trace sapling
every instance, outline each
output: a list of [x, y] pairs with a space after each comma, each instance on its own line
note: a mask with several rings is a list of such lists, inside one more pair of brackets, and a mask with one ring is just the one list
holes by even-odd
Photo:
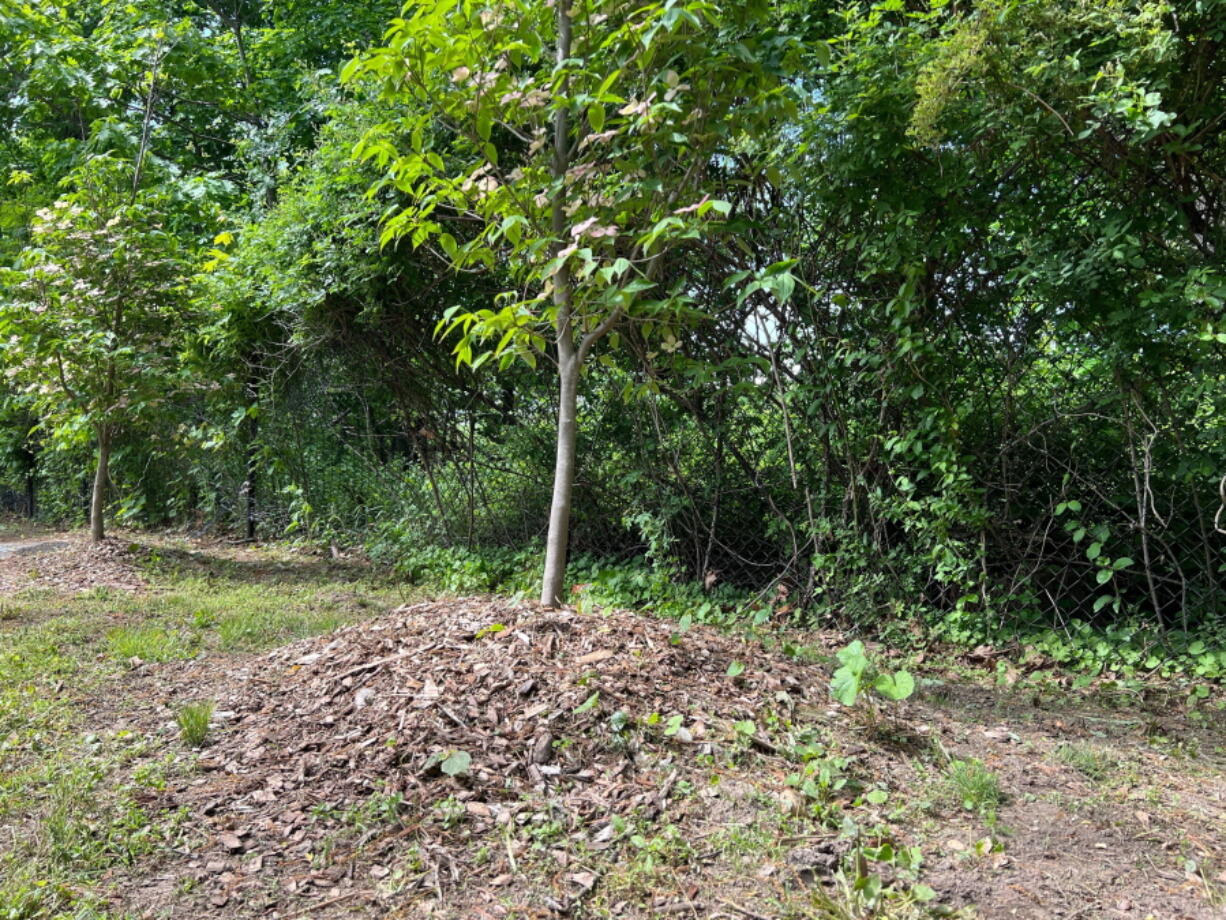
[[829, 687], [836, 702], [849, 707], [854, 706], [860, 697], [869, 693], [888, 701], [901, 701], [911, 696], [915, 688], [915, 680], [907, 670], [891, 672], [882, 670], [869, 657], [862, 641], [855, 640], [835, 654], [841, 665], [833, 674]]

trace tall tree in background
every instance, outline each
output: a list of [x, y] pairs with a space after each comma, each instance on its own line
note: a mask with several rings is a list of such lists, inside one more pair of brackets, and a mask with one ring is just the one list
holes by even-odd
[[6, 272], [7, 297], [0, 304], [0, 333], [24, 358], [7, 369], [10, 376], [34, 399], [44, 426], [60, 440], [79, 441], [94, 436], [97, 457], [90, 508], [91, 539], [103, 540], [110, 457], [117, 433], [164, 403], [175, 373], [178, 335], [182, 328], [186, 269], [179, 242], [162, 224], [169, 202], [164, 193], [133, 192], [135, 164], [101, 155], [90, 160], [71, 177], [72, 192], [39, 213], [32, 229], [32, 246], [25, 251], [20, 268]]
[[575, 463], [580, 374], [599, 342], [626, 324], [674, 349], [679, 329], [699, 315], [688, 290], [667, 273], [667, 260], [688, 244], [726, 231], [730, 205], [721, 196], [730, 186], [752, 181], [749, 140], [795, 110], [784, 78], [794, 43], [778, 32], [772, 4], [691, 2], [627, 3], [622, 0], [484, 3], [432, 0], [410, 3], [389, 31], [388, 44], [353, 63], [346, 75], [368, 74], [381, 80], [385, 96], [404, 105], [404, 118], [370, 133], [361, 152], [383, 164], [409, 203], [385, 223], [384, 240], [407, 237], [415, 246], [437, 244], [457, 268], [508, 266], [521, 288], [501, 296], [493, 309], [448, 308], [439, 328], [459, 334], [456, 359], [475, 368], [494, 358], [504, 368], [519, 358], [533, 365], [544, 356], [557, 367], [558, 404], [555, 470], [541, 602], [555, 607], [563, 597]]

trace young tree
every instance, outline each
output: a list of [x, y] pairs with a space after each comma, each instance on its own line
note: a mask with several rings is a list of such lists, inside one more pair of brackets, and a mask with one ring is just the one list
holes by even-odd
[[0, 335], [21, 359], [8, 364], [7, 375], [33, 398], [45, 430], [62, 443], [84, 440], [93, 434], [97, 455], [90, 509], [91, 538], [96, 541], [103, 539], [110, 456], [117, 432], [154, 410], [168, 396], [176, 368], [177, 330], [182, 329], [186, 267], [177, 239], [162, 226], [168, 202], [164, 193], [133, 191], [133, 163], [100, 155], [89, 160], [69, 178], [71, 192], [48, 208], [40, 210], [32, 227], [32, 239], [18, 268], [4, 272], [6, 292], [0, 302]]
[[344, 77], [374, 76], [386, 96], [404, 105], [404, 118], [369, 134], [359, 152], [379, 162], [409, 202], [385, 222], [383, 240], [408, 237], [414, 246], [437, 245], [457, 268], [508, 269], [520, 286], [486, 309], [448, 308], [439, 330], [458, 333], [457, 360], [475, 368], [494, 358], [501, 365], [547, 357], [556, 367], [559, 387], [554, 483], [541, 601], [551, 607], [562, 601], [575, 463], [580, 374], [598, 342], [628, 323], [671, 350], [681, 327], [700, 315], [681, 281], [670, 280], [666, 262], [685, 246], [728, 230], [731, 207], [723, 196], [731, 186], [753, 180], [752, 139], [793, 113], [793, 95], [786, 81], [794, 42], [779, 32], [777, 11], [767, 2], [581, 0], [474, 2], [470, 0], [411, 1], [388, 31], [388, 44], [351, 63]]

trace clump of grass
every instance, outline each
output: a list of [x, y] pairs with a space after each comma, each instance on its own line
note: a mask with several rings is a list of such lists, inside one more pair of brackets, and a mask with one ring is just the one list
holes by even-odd
[[214, 710], [214, 704], [210, 701], [199, 701], [186, 704], [179, 708], [176, 714], [176, 719], [183, 742], [190, 747], [195, 748], [202, 747], [208, 736], [211, 720]]
[[111, 631], [107, 637], [112, 656], [125, 661], [136, 659], [143, 661], [159, 662], [190, 656], [191, 651], [181, 637], [161, 627], [147, 625], [143, 626], [123, 627]]
[[330, 632], [342, 624], [343, 618], [333, 610], [250, 609], [231, 612], [220, 618], [217, 625], [217, 634], [222, 650], [256, 650], [315, 635]]
[[1102, 782], [1119, 770], [1120, 765], [1118, 761], [1102, 750], [1085, 743], [1062, 743], [1053, 752], [1054, 759], [1077, 770], [1090, 779], [1096, 782]]
[[963, 808], [988, 816], [993, 816], [1002, 799], [1002, 793], [999, 778], [980, 761], [976, 759], [954, 760], [949, 763], [946, 773], [946, 780], [952, 798], [961, 804]]

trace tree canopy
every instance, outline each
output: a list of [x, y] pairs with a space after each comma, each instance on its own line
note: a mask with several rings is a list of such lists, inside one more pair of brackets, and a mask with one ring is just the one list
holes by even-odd
[[405, 567], [452, 566], [459, 582], [530, 568], [548, 605], [568, 600], [564, 582], [609, 582], [642, 599], [679, 584], [703, 585], [701, 606], [895, 625], [962, 641], [1093, 633], [1090, 658], [1131, 655], [1143, 665], [1154, 630], [1185, 651], [1223, 630], [1226, 287], [1221, 251], [1226, 230], [1226, 5], [1220, 0], [960, 0], [816, 2], [430, 0], [357, 6], [323, 0], [159, 0], [142, 3], [8, 3], [0, 14], [0, 264], [0, 492], [52, 519], [82, 519], [92, 490], [97, 521], [204, 526], [362, 542]]

